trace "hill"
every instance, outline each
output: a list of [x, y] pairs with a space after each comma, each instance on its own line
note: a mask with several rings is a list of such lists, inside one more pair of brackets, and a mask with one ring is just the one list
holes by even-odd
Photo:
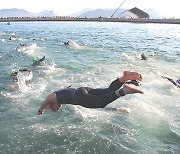
[[56, 16], [56, 14], [52, 11], [47, 10], [37, 13], [28, 12], [28, 11], [21, 9], [14, 8], [12, 9], [4, 9], [0, 10], [0, 17], [29, 17], [44, 16]]
[[[53, 16], [57, 16], [53, 11], [45, 10], [41, 12], [37, 13], [28, 12], [28, 11], [21, 9], [14, 8], [12, 9], [4, 9], [0, 10], [0, 17], [32, 17], [43, 16], [47, 16], [51, 17]], [[97, 18], [101, 16], [102, 17], [107, 17], [109, 18], [114, 13], [116, 9], [93, 9], [87, 8], [72, 14], [69, 16], [80, 17]], [[159, 19], [164, 17], [165, 16], [161, 16], [159, 13], [152, 9], [148, 9], [146, 10], [142, 10], [146, 12], [150, 15], [150, 18], [155, 19]], [[124, 12], [128, 10], [126, 9], [119, 9], [114, 15], [114, 17], [120, 17], [123, 13]]]
[[[84, 11], [83, 13], [76, 15], [79, 17], [86, 17], [93, 18], [97, 18], [101, 16], [102, 17], [111, 17], [111, 16], [115, 11], [117, 9], [94, 9], [96, 10]], [[142, 10], [149, 14], [150, 18], [155, 19], [159, 19], [164, 17], [162, 16], [156, 11], [152, 9], [148, 9], [146, 10]], [[114, 17], [119, 17], [125, 12], [129, 10], [126, 9], [119, 9], [114, 15]]]
[[16, 17], [29, 16], [33, 16], [33, 13], [26, 11], [27, 10], [12, 8], [14, 9], [4, 9], [0, 10], [0, 17]]

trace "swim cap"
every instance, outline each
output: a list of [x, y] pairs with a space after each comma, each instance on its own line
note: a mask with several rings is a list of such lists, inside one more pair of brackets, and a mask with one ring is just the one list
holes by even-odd
[[141, 56], [145, 57], [145, 55], [146, 54], [142, 53]]
[[177, 81], [176, 79], [176, 83], [180, 84], [180, 79], [178, 79]]
[[33, 62], [35, 62], [39, 59], [37, 57], [34, 57]]
[[151, 54], [148, 56], [153, 57], [154, 57], [154, 54]]

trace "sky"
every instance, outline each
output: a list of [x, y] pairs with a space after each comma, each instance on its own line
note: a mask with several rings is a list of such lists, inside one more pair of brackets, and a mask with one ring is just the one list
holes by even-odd
[[[9, 9], [14, 8], [23, 9], [30, 12], [37, 13], [38, 13], [44, 10], [49, 10], [54, 12], [58, 15], [69, 15], [80, 11], [86, 8], [99, 9], [105, 9], [110, 8], [114, 9], [119, 7], [118, 6], [125, 0], [0, 0], [0, 9]], [[180, 4], [180, 0], [126, 0], [126, 2], [120, 7], [123, 9], [130, 9], [134, 7], [138, 7], [138, 8], [143, 10], [151, 8], [158, 12], [159, 14], [163, 16], [170, 17], [180, 18], [180, 10], [179, 8]]]

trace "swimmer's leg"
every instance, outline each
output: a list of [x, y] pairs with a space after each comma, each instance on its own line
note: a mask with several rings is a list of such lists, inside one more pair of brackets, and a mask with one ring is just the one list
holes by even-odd
[[123, 76], [117, 79], [111, 83], [108, 89], [111, 91], [115, 91], [119, 89], [126, 81], [131, 80], [137, 80], [141, 81], [142, 79], [142, 78], [141, 74], [140, 74], [136, 72], [124, 71]]

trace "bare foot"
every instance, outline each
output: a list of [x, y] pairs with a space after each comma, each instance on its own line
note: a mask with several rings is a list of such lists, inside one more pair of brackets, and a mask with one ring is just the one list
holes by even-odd
[[122, 82], [126, 82], [128, 80], [137, 80], [141, 81], [142, 79], [142, 75], [136, 72], [124, 71], [124, 75], [119, 79], [121, 83]]
[[131, 112], [130, 108], [120, 107], [121, 108], [116, 108], [116, 110], [123, 112], [131, 113], [129, 112]]
[[144, 92], [140, 90], [133, 88], [125, 84], [123, 87], [123, 91], [124, 95], [129, 94], [139, 93], [144, 94]]

